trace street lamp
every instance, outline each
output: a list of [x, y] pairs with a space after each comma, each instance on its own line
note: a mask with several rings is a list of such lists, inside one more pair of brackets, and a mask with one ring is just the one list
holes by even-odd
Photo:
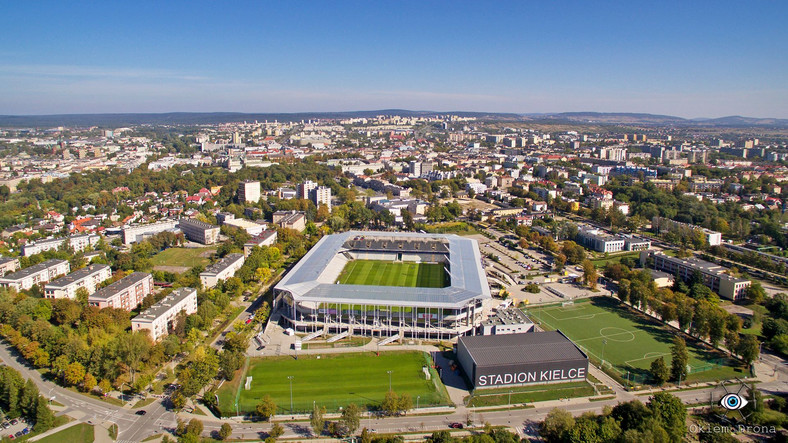
[[420, 396], [417, 396], [417, 404], [416, 408], [418, 411], [419, 407], [419, 404]]
[[293, 407], [293, 398], [292, 383], [294, 376], [293, 377], [292, 375], [287, 377], [290, 383], [290, 412], [292, 415]]
[[392, 390], [392, 370], [388, 370], [387, 372], [389, 376], [389, 392], [393, 391]]
[[604, 367], [604, 358], [605, 350], [607, 342], [607, 340], [605, 339], [603, 339], [603, 343], [602, 358], [602, 367]]
[[512, 390], [509, 390], [508, 397], [508, 405], [511, 405], [511, 398]]

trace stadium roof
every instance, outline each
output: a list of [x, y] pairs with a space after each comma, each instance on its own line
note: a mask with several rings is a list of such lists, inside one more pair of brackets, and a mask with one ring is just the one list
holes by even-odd
[[[324, 236], [274, 288], [278, 291], [287, 291], [298, 301], [308, 301], [320, 303], [377, 304], [398, 306], [460, 308], [466, 305], [470, 300], [491, 298], [490, 291], [482, 264], [477, 241], [451, 234], [425, 234], [405, 232], [350, 231], [343, 233]], [[343, 285], [335, 284], [336, 278], [334, 272], [326, 272], [332, 265], [337, 255], [347, 251], [344, 243], [357, 237], [398, 239], [407, 240], [439, 240], [448, 243], [448, 254], [450, 281], [450, 286], [442, 288], [402, 287], [355, 285]], [[423, 253], [433, 253], [426, 249]], [[394, 249], [390, 252], [401, 252]]]
[[578, 347], [559, 331], [547, 331], [516, 334], [477, 336], [465, 336], [459, 338], [458, 346], [465, 346], [477, 367], [495, 366], [531, 363], [551, 362], [583, 359], [588, 358]]

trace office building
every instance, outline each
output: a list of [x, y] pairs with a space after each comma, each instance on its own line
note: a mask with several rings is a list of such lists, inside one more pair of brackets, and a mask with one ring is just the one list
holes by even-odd
[[735, 301], [743, 299], [746, 295], [746, 289], [751, 285], [751, 281], [732, 276], [724, 272], [726, 268], [707, 261], [694, 258], [687, 258], [683, 259], [669, 256], [657, 251], [642, 251], [640, 258], [641, 264], [645, 266], [651, 261], [650, 268], [678, 276], [686, 281], [690, 279], [696, 271], [700, 273], [704, 284], [722, 297]]
[[245, 181], [238, 184], [238, 200], [241, 205], [248, 202], [255, 203], [259, 202], [261, 195], [261, 187], [259, 181]]
[[152, 340], [157, 341], [169, 334], [180, 312], [184, 312], [187, 315], [197, 312], [197, 290], [192, 288], [179, 288], [131, 320], [132, 331], [148, 330]]
[[123, 243], [128, 246], [134, 243], [142, 241], [149, 237], [162, 232], [175, 230], [178, 224], [177, 220], [163, 220], [158, 222], [149, 224], [129, 226], [123, 228], [122, 233]]

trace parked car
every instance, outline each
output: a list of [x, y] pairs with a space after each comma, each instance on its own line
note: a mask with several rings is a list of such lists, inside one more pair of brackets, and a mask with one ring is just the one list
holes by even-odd
[[449, 428], [456, 429], [463, 429], [464, 427], [463, 423], [455, 422], [449, 425]]

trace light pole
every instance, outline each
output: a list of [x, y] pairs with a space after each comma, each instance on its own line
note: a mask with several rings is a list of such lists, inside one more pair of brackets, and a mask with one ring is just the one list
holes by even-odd
[[420, 396], [417, 396], [417, 404], [416, 408], [418, 411], [419, 407]]
[[604, 358], [605, 350], [607, 342], [607, 340], [605, 339], [603, 339], [603, 343], [602, 358], [602, 367], [604, 367]]
[[293, 405], [293, 398], [292, 383], [294, 376], [293, 377], [292, 375], [287, 377], [290, 383], [290, 412], [292, 415]]
[[388, 370], [387, 372], [389, 376], [389, 392], [393, 391], [392, 390], [392, 370]]
[[509, 390], [508, 397], [508, 405], [511, 405], [511, 398], [512, 390]]

